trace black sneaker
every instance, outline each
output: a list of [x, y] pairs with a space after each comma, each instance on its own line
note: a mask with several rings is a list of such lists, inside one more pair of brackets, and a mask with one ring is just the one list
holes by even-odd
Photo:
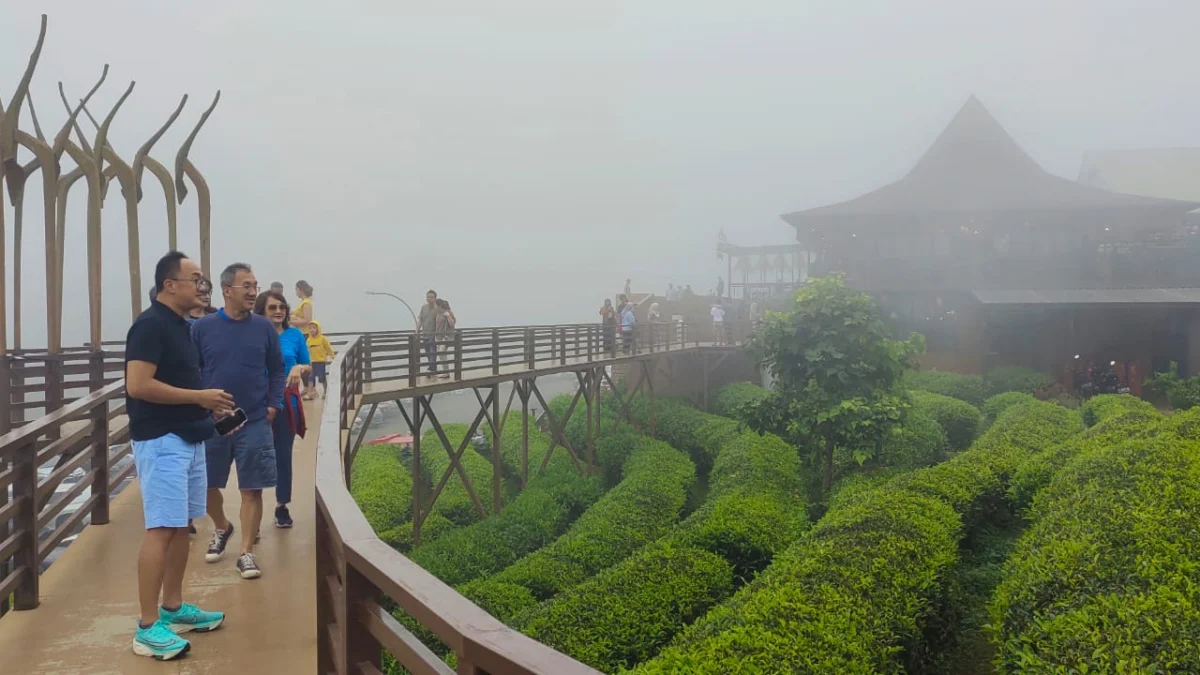
[[243, 579], [255, 579], [261, 577], [261, 571], [257, 565], [254, 553], [243, 553], [238, 559], [236, 563], [236, 567]]
[[286, 505], [278, 505], [275, 510], [275, 526], [282, 529], [291, 528], [293, 525], [293, 521]]
[[225, 531], [215, 531], [212, 536], [205, 557], [206, 562], [211, 563], [219, 561], [224, 555], [227, 543], [234, 533], [234, 527], [230, 521]]

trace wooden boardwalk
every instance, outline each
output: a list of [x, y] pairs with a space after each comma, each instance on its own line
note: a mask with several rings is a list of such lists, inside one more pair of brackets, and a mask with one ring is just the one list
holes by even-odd
[[[162, 663], [132, 654], [131, 643], [137, 615], [136, 558], [144, 528], [139, 488], [136, 480], [112, 502], [110, 524], [86, 527], [79, 537], [41, 577], [41, 606], [32, 611], [12, 612], [0, 620], [0, 672], [28, 675], [108, 675], [171, 674], [310, 673], [316, 670], [316, 626], [314, 496], [314, 468], [317, 426], [321, 413], [321, 401], [310, 403], [306, 413], [312, 422], [306, 439], [296, 439], [292, 513], [296, 525], [290, 530], [277, 530], [271, 521], [274, 504], [273, 489], [264, 494], [264, 524], [258, 553], [265, 574], [256, 581], [243, 581], [234, 570], [235, 550], [218, 563], [206, 564], [203, 558], [212, 527], [207, 518], [198, 521], [185, 582], [185, 599], [227, 613], [226, 625], [213, 633], [186, 636], [194, 643], [189, 654], [176, 661]], [[226, 489], [226, 513], [236, 523], [238, 504], [235, 484]]]

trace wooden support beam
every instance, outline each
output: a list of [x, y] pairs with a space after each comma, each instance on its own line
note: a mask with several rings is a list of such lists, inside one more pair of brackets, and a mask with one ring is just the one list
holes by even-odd
[[498, 514], [501, 509], [501, 473], [502, 467], [501, 452], [502, 448], [501, 431], [499, 412], [499, 383], [492, 386], [491, 400], [492, 408], [492, 458], [493, 470], [492, 481], [493, 507], [492, 514]]
[[[487, 513], [461, 462], [461, 458], [470, 442], [485, 414], [487, 408], [481, 408], [470, 426], [457, 451], [454, 450], [448, 439], [427, 398], [421, 398], [422, 404], [434, 430], [451, 460], [451, 464], [445, 471], [432, 493], [429, 503], [426, 508], [426, 515], [431, 512], [432, 508], [452, 473], [457, 471], [477, 511], [480, 518], [487, 518]], [[489, 402], [492, 397], [489, 393]]]
[[[413, 495], [412, 516], [413, 530], [413, 544], [414, 548], [420, 545], [420, 531], [422, 522], [421, 511], [421, 487], [422, 483], [421, 474], [421, 428], [423, 420], [420, 401], [420, 397], [414, 397], [412, 401], [413, 419], [409, 424], [412, 431], [412, 473]], [[407, 414], [405, 414], [405, 421], [409, 420]], [[402, 412], [404, 412], [403, 406], [399, 406]]]
[[527, 486], [528, 480], [529, 420], [529, 398], [530, 394], [527, 381], [518, 380], [514, 382], [514, 386], [520, 388], [520, 396], [522, 407], [522, 442], [521, 465], [521, 486], [523, 490]]
[[565, 436], [565, 424], [573, 412], [581, 395], [581, 390], [576, 392], [561, 424], [556, 419], [553, 412], [549, 407], [534, 380], [530, 380], [529, 384], [534, 394], [543, 407], [552, 432], [551, 439], [548, 449], [539, 469], [539, 476], [544, 471], [557, 444], [561, 444], [568, 453], [580, 474], [585, 473], [582, 467], [578, 456]]

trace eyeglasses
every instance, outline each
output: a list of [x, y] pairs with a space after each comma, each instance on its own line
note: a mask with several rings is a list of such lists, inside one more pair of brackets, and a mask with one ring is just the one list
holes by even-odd
[[260, 288], [257, 284], [245, 283], [239, 286], [223, 286], [229, 288], [238, 288], [247, 292], [253, 292], [257, 293]]
[[272, 312], [277, 311], [287, 311], [289, 308], [285, 305], [275, 304], [265, 306], [266, 311]]
[[196, 284], [198, 294], [207, 294], [211, 293], [212, 287], [211, 283], [207, 279], [199, 278], [170, 278], [169, 280], [180, 282], [188, 282]]

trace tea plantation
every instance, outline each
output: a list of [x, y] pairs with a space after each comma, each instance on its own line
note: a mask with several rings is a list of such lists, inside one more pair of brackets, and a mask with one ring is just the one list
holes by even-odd
[[[512, 487], [501, 510], [481, 520], [456, 475], [452, 476], [426, 524], [420, 546], [411, 546], [412, 482], [408, 456], [389, 446], [363, 447], [354, 466], [353, 494], [380, 537], [512, 627], [605, 673], [665, 674], [874, 673], [1200, 673], [1200, 412], [1165, 414], [1131, 396], [1097, 396], [1076, 409], [1036, 399], [1046, 379], [1019, 368], [984, 378], [946, 373], [906, 374], [903, 419], [871, 454], [838, 447], [833, 457], [836, 480], [827, 493], [814, 460], [775, 435], [755, 433], [739, 421], [739, 412], [768, 394], [757, 386], [739, 383], [714, 394], [711, 414], [671, 399], [656, 399], [654, 439], [649, 436], [649, 402], [636, 398], [630, 420], [620, 420], [615, 396], [602, 401], [595, 470], [582, 476], [564, 450], [556, 448], [544, 471], [537, 472], [550, 439], [530, 426], [530, 483], [519, 491], [521, 424], [515, 413], [503, 427], [503, 471]], [[490, 484], [491, 456], [469, 450], [463, 466], [479, 486]], [[436, 652], [453, 661], [444, 645], [398, 610], [394, 613]], [[576, 414], [565, 429], [575, 447], [585, 446], [584, 416]], [[437, 481], [446, 459], [430, 451], [424, 481]], [[550, 405], [563, 413], [570, 400], [557, 399]]]

